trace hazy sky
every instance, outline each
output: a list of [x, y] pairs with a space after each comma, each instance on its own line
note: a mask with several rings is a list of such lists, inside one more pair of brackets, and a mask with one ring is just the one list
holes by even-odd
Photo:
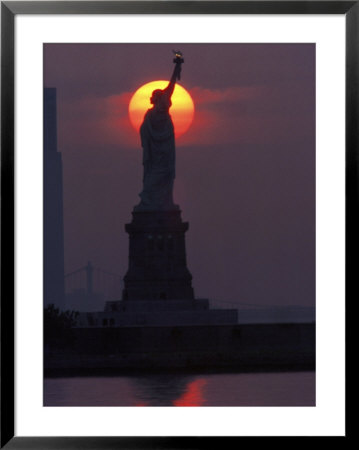
[[139, 136], [131, 126], [128, 116], [128, 103], [133, 93], [142, 85], [153, 80], [169, 78], [173, 70], [172, 49], [181, 49], [185, 59], [180, 84], [190, 92], [195, 104], [194, 120], [188, 132], [176, 140], [177, 163], [174, 198], [182, 211], [182, 220], [190, 222], [186, 238], [188, 267], [193, 276], [193, 286], [197, 297], [248, 304], [313, 306], [315, 301], [315, 45], [309, 44], [175, 44], [48, 44], [44, 46], [44, 83], [46, 87], [56, 87], [58, 103], [58, 150], [62, 152], [64, 181], [65, 252], [65, 273], [71, 272], [91, 260], [95, 266], [124, 275], [127, 269], [128, 257], [128, 236], [124, 229], [124, 224], [130, 222], [133, 206], [139, 203], [142, 178], [142, 152]]

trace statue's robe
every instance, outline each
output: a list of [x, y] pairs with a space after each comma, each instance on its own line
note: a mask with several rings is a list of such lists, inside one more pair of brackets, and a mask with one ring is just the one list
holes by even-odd
[[175, 175], [175, 148], [174, 129], [171, 117], [169, 113], [169, 108], [171, 105], [170, 98], [164, 94], [160, 100], [161, 104], [147, 111], [140, 129], [141, 141], [143, 149], [143, 162], [144, 168], [143, 185], [143, 189], [140, 195], [141, 201], [137, 209], [157, 211], [158, 210], [170, 210], [175, 208], [173, 201], [173, 187]]

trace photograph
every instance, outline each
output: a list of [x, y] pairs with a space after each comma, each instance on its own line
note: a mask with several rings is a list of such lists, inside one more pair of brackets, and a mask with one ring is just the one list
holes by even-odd
[[316, 43], [229, 43], [43, 43], [43, 106], [44, 346], [43, 406], [315, 406], [315, 274], [316, 147]]

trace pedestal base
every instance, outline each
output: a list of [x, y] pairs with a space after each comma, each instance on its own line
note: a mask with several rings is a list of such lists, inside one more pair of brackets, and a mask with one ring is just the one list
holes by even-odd
[[238, 315], [237, 310], [213, 309], [209, 309], [209, 301], [206, 299], [196, 299], [194, 300], [155, 300], [143, 301], [139, 300], [135, 301], [107, 301], [104, 312], [90, 313], [81, 313], [77, 319], [77, 327], [134, 327], [138, 326], [151, 327], [189, 326], [232, 325], [238, 323]]
[[129, 268], [124, 278], [125, 287], [123, 293], [123, 300], [127, 301], [158, 300], [192, 300], [194, 296], [192, 285], [192, 277], [187, 267], [185, 244], [185, 233], [188, 229], [188, 223], [182, 222], [180, 210], [170, 211], [136, 211], [132, 212], [133, 218], [131, 224], [126, 224], [125, 228], [129, 236], [130, 243], [129, 248]]

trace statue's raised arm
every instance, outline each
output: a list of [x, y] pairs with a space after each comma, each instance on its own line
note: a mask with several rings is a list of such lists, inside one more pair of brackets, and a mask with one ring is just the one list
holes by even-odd
[[168, 85], [163, 92], [167, 95], [168, 95], [170, 99], [172, 95], [174, 90], [176, 81], [180, 80], [181, 68], [183, 62], [184, 64], [184, 60], [180, 51], [173, 51], [174, 55], [175, 53], [175, 59], [174, 57], [173, 61], [175, 64], [174, 70], [172, 76]]

